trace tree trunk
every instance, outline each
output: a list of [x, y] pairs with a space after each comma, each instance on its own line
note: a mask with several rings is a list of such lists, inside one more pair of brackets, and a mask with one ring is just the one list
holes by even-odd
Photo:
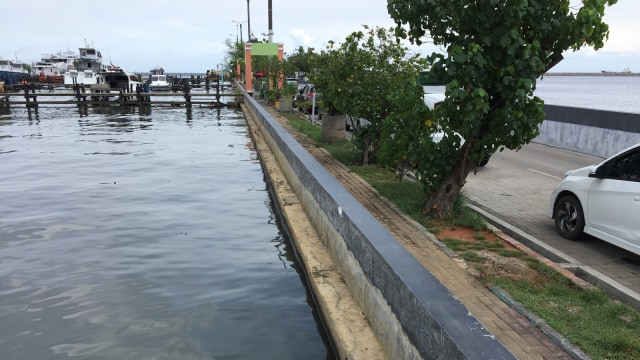
[[369, 165], [369, 143], [365, 138], [366, 145], [363, 150], [363, 160], [362, 165], [365, 166]]
[[439, 188], [431, 192], [425, 206], [425, 211], [431, 213], [436, 214], [439, 218], [443, 218], [447, 216], [452, 212], [455, 202], [459, 195], [466, 181], [467, 176], [473, 166], [473, 162], [469, 158], [465, 158], [464, 161], [460, 161], [452, 170], [452, 171], [445, 176], [441, 185]]

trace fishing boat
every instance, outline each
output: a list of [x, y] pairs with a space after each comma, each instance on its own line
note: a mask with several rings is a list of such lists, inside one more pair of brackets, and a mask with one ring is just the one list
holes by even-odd
[[92, 44], [85, 43], [85, 46], [79, 48], [79, 55], [73, 62], [73, 68], [65, 72], [64, 77], [64, 87], [72, 87], [76, 85], [85, 85], [89, 86], [97, 84], [97, 74], [104, 71], [108, 68], [103, 62], [101, 53], [94, 48]]
[[4, 82], [5, 85], [16, 85], [28, 80], [30, 78], [30, 74], [26, 66], [22, 62], [5, 59], [0, 58], [0, 82]]

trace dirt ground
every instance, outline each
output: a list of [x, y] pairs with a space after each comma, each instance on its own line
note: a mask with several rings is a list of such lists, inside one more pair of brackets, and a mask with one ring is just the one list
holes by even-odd
[[[532, 282], [537, 281], [537, 273], [527, 265], [526, 261], [516, 257], [506, 257], [491, 251], [486, 250], [482, 250], [477, 253], [486, 259], [483, 263], [473, 264], [478, 271], [470, 267], [469, 270], [473, 275], [481, 280], [484, 277], [494, 276], [499, 277], [508, 277], [516, 279], [523, 279]], [[517, 248], [494, 233], [490, 231], [485, 231], [479, 232], [472, 229], [459, 226], [441, 228], [435, 236], [441, 241], [448, 238], [456, 239], [471, 243], [476, 242], [479, 236], [485, 241], [492, 242], [500, 242], [505, 249], [516, 250]]]

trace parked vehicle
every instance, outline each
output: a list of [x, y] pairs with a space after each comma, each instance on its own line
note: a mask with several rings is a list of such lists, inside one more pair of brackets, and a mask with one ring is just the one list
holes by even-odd
[[637, 144], [597, 164], [566, 172], [564, 178], [553, 191], [550, 197], [549, 216], [554, 219], [557, 232], [562, 236], [571, 240], [577, 240], [585, 233], [634, 253], [640, 255], [640, 144]]
[[[369, 120], [361, 118], [355, 118], [347, 114], [345, 117], [345, 130], [358, 130], [363, 127], [369, 126], [370, 122]], [[426, 106], [430, 109], [435, 109], [441, 102], [445, 100], [445, 95], [441, 93], [424, 93], [423, 99]], [[437, 124], [438, 130], [432, 137], [433, 142], [439, 142], [444, 138], [445, 134], [440, 125], [441, 124]], [[489, 161], [491, 155], [489, 154], [481, 160], [477, 162], [477, 166], [485, 166]], [[460, 134], [461, 141], [461, 145], [464, 144], [464, 139]]]
[[[369, 120], [361, 118], [356, 119], [352, 116], [347, 114], [345, 117], [345, 130], [355, 130], [359, 129], [363, 127], [369, 126], [370, 122]], [[434, 109], [437, 105], [445, 99], [444, 94], [435, 93], [424, 93], [424, 100], [426, 106], [430, 109]], [[434, 136], [434, 140], [438, 142], [442, 139], [444, 133], [440, 132]]]
[[296, 87], [298, 86], [298, 82], [297, 78], [289, 77], [285, 79], [285, 86], [287, 85], [296, 86]]
[[[425, 93], [424, 96], [424, 101], [428, 108], [433, 110], [442, 102], [445, 100], [445, 94], [439, 93]], [[441, 124], [437, 124], [438, 130], [432, 137], [433, 142], [439, 142], [444, 138], [445, 134], [440, 125]], [[487, 165], [490, 159], [491, 154], [487, 154], [482, 160], [477, 161], [476, 166], [483, 166]], [[461, 140], [460, 146], [464, 145], [464, 138], [460, 135], [455, 133], [460, 136]]]
[[306, 114], [311, 114], [314, 110], [317, 115], [320, 111], [318, 101], [320, 95], [316, 93], [315, 89], [314, 84], [304, 84], [299, 90], [297, 94], [293, 96], [292, 103], [292, 108], [296, 108], [300, 106], [305, 107], [300, 109], [302, 111]]
[[362, 118], [357, 118], [357, 119], [352, 116], [348, 114], [345, 114], [345, 130], [348, 131], [358, 130], [364, 127], [366, 127], [370, 125], [370, 121], [366, 119]]

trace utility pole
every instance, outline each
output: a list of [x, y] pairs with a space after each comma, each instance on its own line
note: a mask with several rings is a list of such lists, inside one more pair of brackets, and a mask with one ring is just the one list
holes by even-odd
[[269, 43], [273, 43], [273, 29], [272, 10], [272, 0], [268, 0], [268, 39]]
[[250, 20], [250, 0], [247, 0], [247, 19], [248, 24], [247, 28], [248, 34], [248, 42], [251, 42], [252, 38], [251, 40]]

